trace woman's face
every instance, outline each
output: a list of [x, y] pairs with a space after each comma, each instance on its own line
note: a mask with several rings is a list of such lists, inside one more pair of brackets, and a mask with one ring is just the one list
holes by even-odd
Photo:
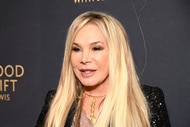
[[88, 23], [88, 24], [81, 28], [77, 34], [74, 40], [72, 48], [71, 59], [71, 63], [75, 74], [80, 81], [83, 85], [85, 87], [96, 87], [94, 88], [101, 86], [106, 87], [108, 84], [108, 73], [109, 69], [108, 54], [109, 52], [107, 43], [106, 39], [100, 29], [94, 24], [92, 24]]

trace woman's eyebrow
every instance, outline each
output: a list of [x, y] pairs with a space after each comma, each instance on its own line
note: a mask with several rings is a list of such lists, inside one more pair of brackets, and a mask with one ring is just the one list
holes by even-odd
[[[103, 45], [105, 44], [101, 41], [94, 41], [96, 42], [91, 42], [90, 45], [95, 45], [99, 43], [103, 44]], [[73, 42], [73, 45], [80, 46], [80, 44], [76, 42]]]
[[91, 42], [90, 45], [95, 45], [99, 43], [103, 44], [103, 45], [105, 44], [101, 41], [94, 41], [96, 42]]
[[73, 45], [80, 46], [78, 43], [74, 42], [73, 41]]

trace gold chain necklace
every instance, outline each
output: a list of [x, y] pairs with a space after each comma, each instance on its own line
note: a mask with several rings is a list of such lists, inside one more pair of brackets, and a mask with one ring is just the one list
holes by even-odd
[[103, 97], [104, 99], [105, 95], [101, 96], [96, 96], [90, 95], [86, 93], [84, 94], [88, 96], [93, 98], [92, 99], [92, 100], [90, 108], [90, 120], [92, 123], [93, 124], [97, 123], [96, 122], [95, 109], [96, 102], [96, 98], [100, 98]]
[[93, 125], [94, 123], [95, 125], [96, 120], [95, 113], [95, 106], [96, 100], [93, 96], [92, 101], [90, 111], [90, 119]]

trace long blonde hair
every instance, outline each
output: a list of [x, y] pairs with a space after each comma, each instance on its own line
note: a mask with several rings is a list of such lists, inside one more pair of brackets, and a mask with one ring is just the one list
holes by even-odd
[[[75, 76], [72, 68], [70, 59], [71, 55], [72, 45], [75, 37], [79, 30], [88, 23], [96, 24], [103, 33], [108, 42], [109, 54], [109, 87], [105, 99], [103, 103], [102, 110], [96, 123], [94, 127], [105, 127], [109, 125], [112, 127], [150, 127], [149, 116], [149, 110], [147, 102], [141, 89], [138, 77], [136, 72], [132, 55], [129, 44], [129, 40], [125, 30], [119, 21], [112, 16], [102, 12], [89, 11], [82, 14], [77, 17], [72, 23], [68, 31], [66, 42], [65, 51], [62, 69], [59, 83], [56, 94], [52, 102], [48, 113], [46, 118], [45, 125], [47, 127], [61, 127], [65, 125], [68, 114], [72, 104], [78, 99], [80, 102], [82, 93], [82, 86]], [[77, 110], [81, 111], [81, 104], [82, 103], [78, 103]], [[80, 115], [80, 112], [76, 112], [76, 114]]]

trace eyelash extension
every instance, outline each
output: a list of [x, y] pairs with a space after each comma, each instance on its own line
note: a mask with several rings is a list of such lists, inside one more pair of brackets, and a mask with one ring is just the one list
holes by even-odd
[[80, 48], [74, 47], [71, 49], [75, 52], [79, 52], [80, 50]]
[[93, 49], [94, 51], [103, 50], [105, 48], [101, 47], [94, 47]]

